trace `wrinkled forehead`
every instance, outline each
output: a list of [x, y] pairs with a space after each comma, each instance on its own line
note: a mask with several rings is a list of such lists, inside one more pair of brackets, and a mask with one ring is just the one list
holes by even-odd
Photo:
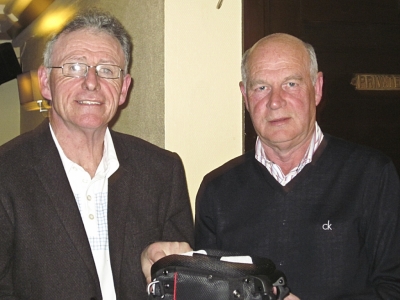
[[63, 47], [67, 46], [66, 41], [83, 40], [92, 39], [97, 41], [99, 45], [103, 44], [105, 40], [108, 43], [114, 44], [119, 46], [122, 48], [117, 38], [108, 32], [104, 30], [88, 27], [90, 28], [84, 28], [65, 32], [61, 33], [55, 42], [56, 46]]

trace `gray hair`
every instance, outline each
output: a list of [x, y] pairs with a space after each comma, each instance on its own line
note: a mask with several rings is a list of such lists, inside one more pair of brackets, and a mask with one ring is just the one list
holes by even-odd
[[70, 33], [75, 31], [87, 29], [96, 30], [96, 31], [105, 33], [116, 38], [120, 42], [125, 57], [124, 64], [124, 73], [127, 74], [130, 61], [132, 46], [131, 37], [121, 23], [113, 15], [96, 8], [91, 8], [93, 9], [86, 10], [76, 16], [63, 27], [63, 29], [51, 37], [47, 43], [43, 55], [44, 66], [48, 67], [51, 66], [51, 61], [53, 49], [55, 43], [61, 35]]
[[[305, 42], [302, 43], [305, 47], [309, 56], [310, 62], [310, 75], [313, 85], [315, 85], [317, 77], [318, 69], [318, 65], [315, 51], [312, 45]], [[243, 54], [241, 65], [241, 71], [242, 81], [245, 87], [246, 87], [247, 83], [247, 66], [248, 58], [250, 53], [254, 47], [254, 46], [250, 48]]]
[[315, 85], [317, 78], [318, 70], [318, 66], [316, 54], [314, 49], [312, 45], [308, 43], [304, 42], [303, 42], [306, 49], [309, 55], [310, 63], [310, 75], [313, 85]]

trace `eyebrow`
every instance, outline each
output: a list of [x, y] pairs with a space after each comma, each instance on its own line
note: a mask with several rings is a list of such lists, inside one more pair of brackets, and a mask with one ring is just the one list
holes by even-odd
[[254, 84], [263, 84], [266, 82], [263, 80], [252, 80], [251, 83]]
[[288, 81], [293, 80], [303, 81], [304, 78], [302, 76], [298, 75], [292, 75], [290, 76], [289, 76], [285, 78], [284, 77], [284, 81]]
[[[291, 75], [284, 78], [283, 81], [284, 82], [288, 81], [293, 80], [303, 81], [305, 79], [300, 75]], [[257, 80], [250, 81], [249, 84], [250, 87], [257, 85], [268, 85], [268, 83], [266, 81], [257, 79]]]

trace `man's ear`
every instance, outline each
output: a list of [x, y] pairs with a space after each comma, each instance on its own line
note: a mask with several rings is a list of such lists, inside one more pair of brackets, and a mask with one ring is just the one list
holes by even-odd
[[122, 105], [126, 100], [129, 89], [129, 87], [131, 83], [132, 79], [130, 75], [128, 74], [126, 74], [123, 79], [123, 80], [120, 97], [119, 101], [119, 105]]
[[46, 68], [42, 65], [41, 65], [38, 70], [38, 75], [40, 90], [43, 97], [47, 100], [52, 100], [51, 92], [49, 84], [49, 74], [47, 68]]
[[239, 84], [240, 88], [243, 98], [244, 103], [247, 110], [249, 110], [248, 100], [247, 99], [246, 88], [243, 82], [241, 81]]
[[322, 98], [323, 80], [323, 74], [322, 72], [318, 72], [315, 85], [314, 84], [315, 94], [315, 104], [317, 107]]

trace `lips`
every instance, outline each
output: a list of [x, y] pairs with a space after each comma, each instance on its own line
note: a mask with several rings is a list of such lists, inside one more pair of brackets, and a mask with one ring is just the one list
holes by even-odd
[[279, 119], [270, 120], [269, 123], [276, 125], [282, 124], [288, 121], [291, 118], [277, 118]]

